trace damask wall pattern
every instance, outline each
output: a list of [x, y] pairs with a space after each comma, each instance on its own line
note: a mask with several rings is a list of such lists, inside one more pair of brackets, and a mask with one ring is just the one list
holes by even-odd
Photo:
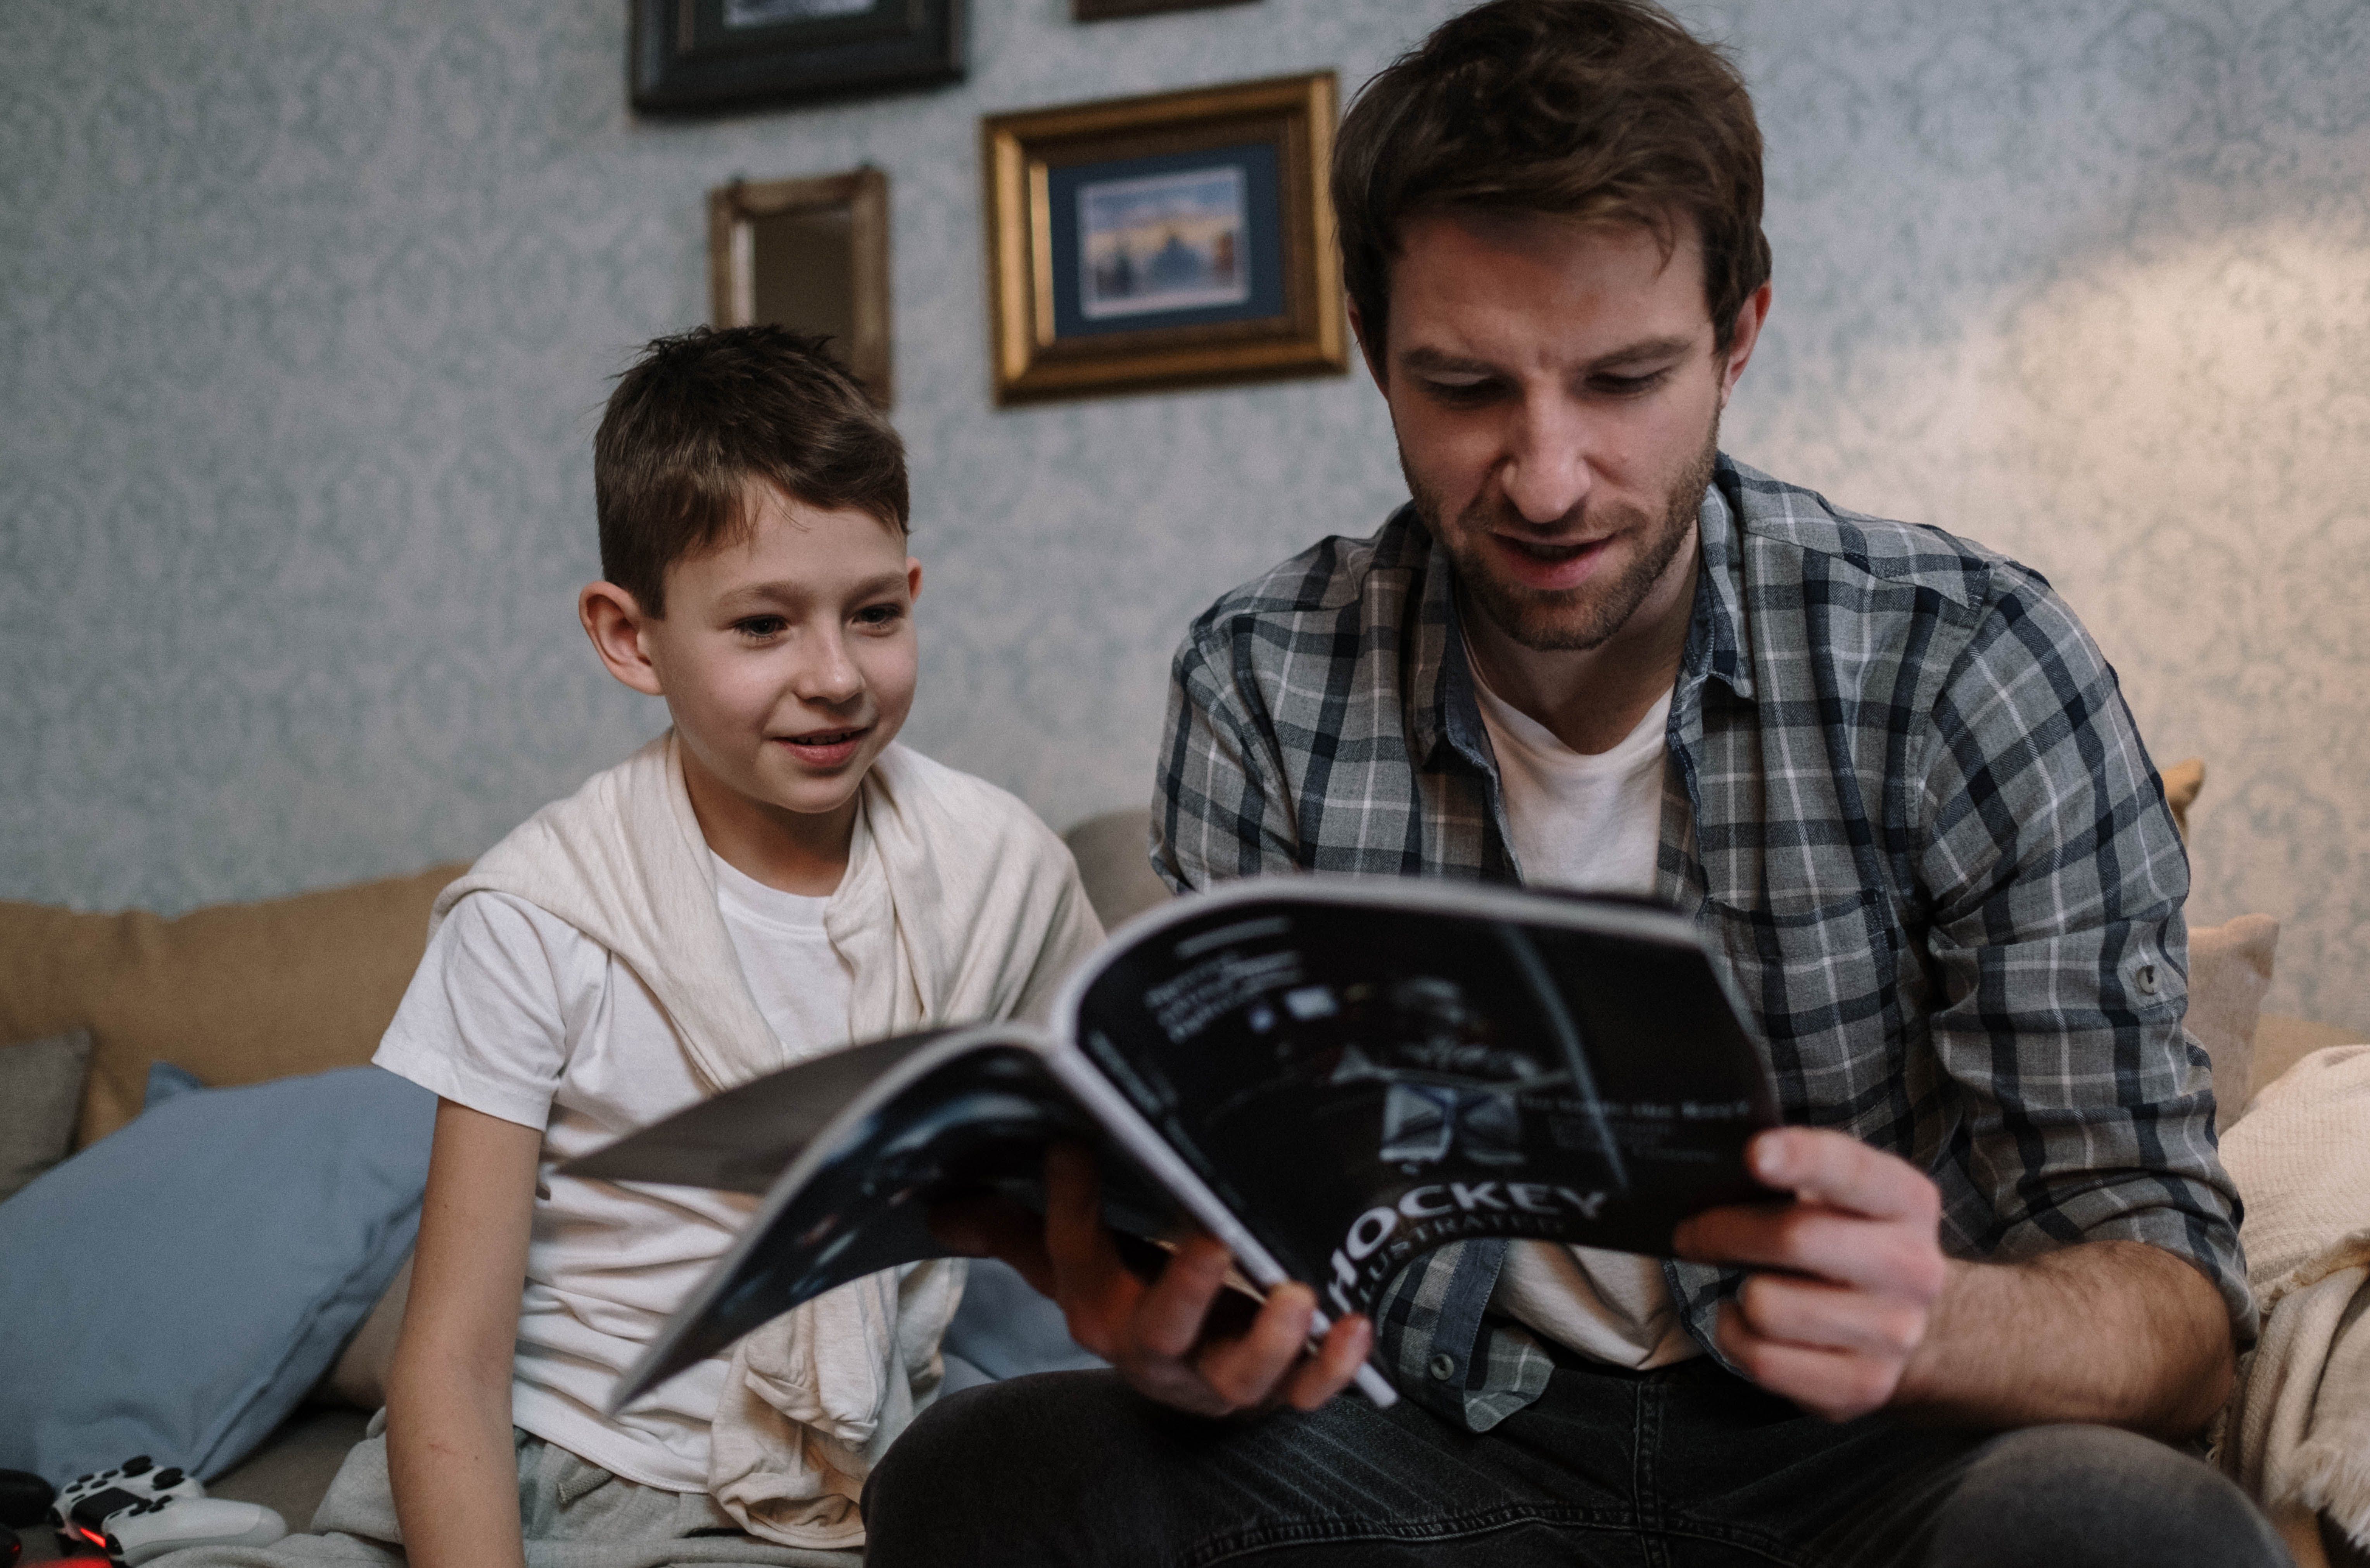
[[[1079, 28], [1063, 0], [974, 0], [972, 77], [948, 90], [686, 124], [636, 122], [623, 106], [624, 0], [16, 0], [0, 9], [0, 896], [174, 910], [465, 858], [663, 722], [597, 670], [572, 621], [572, 591], [593, 573], [588, 444], [605, 383], [642, 340], [705, 316], [703, 191], [718, 182], [878, 165], [892, 176], [900, 425], [913, 453], [926, 668], [910, 740], [1018, 790], [1056, 824], [1146, 796], [1168, 654], [1187, 618], [1219, 592], [1325, 532], [1366, 533], [1403, 495], [1379, 399], [1356, 377], [994, 411], [989, 405], [975, 126], [987, 111], [1330, 66], [1351, 88], [1454, 6], [1444, 0], [1296, 0]], [[2370, 10], [2356, 0], [1703, 0], [1682, 12], [1733, 46], [1754, 86], [1769, 145], [1778, 311], [1727, 421], [1730, 451], [1855, 507], [1949, 525], [2049, 571], [2109, 651], [2159, 761], [2203, 754], [2212, 773], [2195, 816], [2196, 919], [2268, 909], [2284, 922], [2274, 1007], [2370, 1027], [2370, 753], [2363, 590], [2370, 573]]]

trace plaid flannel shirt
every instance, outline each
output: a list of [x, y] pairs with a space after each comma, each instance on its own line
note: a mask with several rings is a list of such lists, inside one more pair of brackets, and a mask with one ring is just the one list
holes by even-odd
[[[1940, 1185], [1943, 1247], [1955, 1257], [2012, 1259], [2085, 1240], [2123, 1238], [2163, 1247], [2196, 1265], [2221, 1290], [2242, 1347], [2255, 1330], [2237, 1233], [2238, 1199], [2216, 1158], [2207, 1057], [2185, 1037], [2187, 859], [2111, 667], [2040, 574], [1939, 530], [1861, 516], [1721, 457], [1700, 513], [1701, 571], [1671, 712], [1656, 890], [1699, 921], [1731, 963], [1789, 1123], [1834, 1127], [1911, 1161]], [[1367, 541], [1329, 538], [1213, 605], [1177, 652], [1152, 835], [1155, 868], [1177, 889], [1285, 870], [1519, 881], [1496, 769], [1464, 654], [1450, 567], [1407, 508]], [[1377, 1315], [1381, 1355], [1403, 1390], [1480, 1431], [1539, 1396], [1551, 1363], [1525, 1330], [1486, 1313], [1506, 1243], [1472, 1240], [1420, 1258], [1395, 1281]], [[1738, 1273], [1672, 1261], [1663, 1274], [1691, 1336], [1705, 1348]]]

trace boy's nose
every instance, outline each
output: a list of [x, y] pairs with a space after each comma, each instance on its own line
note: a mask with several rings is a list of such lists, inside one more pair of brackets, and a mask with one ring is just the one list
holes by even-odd
[[855, 699], [864, 689], [864, 678], [840, 638], [826, 638], [814, 651], [816, 656], [803, 663], [792, 686], [801, 700], [826, 705], [843, 705]]

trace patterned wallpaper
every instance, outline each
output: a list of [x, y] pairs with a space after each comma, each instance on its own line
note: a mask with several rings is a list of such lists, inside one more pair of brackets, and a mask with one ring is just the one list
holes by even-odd
[[[1018, 790], [1056, 824], [1145, 797], [1167, 655], [1185, 620], [1218, 592], [1326, 531], [1367, 532], [1401, 493], [1379, 399], [1353, 378], [995, 411], [989, 407], [975, 146], [980, 114], [1089, 97], [1331, 66], [1352, 86], [1451, 7], [1438, 0], [1294, 0], [1079, 28], [1063, 0], [975, 0], [972, 76], [951, 89], [685, 125], [636, 123], [623, 107], [624, 0], [12, 0], [0, 13], [0, 896], [169, 908], [370, 876], [473, 852], [662, 721], [598, 671], [572, 621], [572, 590], [594, 572], [587, 446], [604, 386], [639, 341], [705, 316], [703, 192], [717, 182], [879, 165], [892, 178], [900, 424], [913, 450], [926, 668], [910, 739]], [[1701, 0], [1683, 11], [1739, 50], [1769, 135], [1779, 305], [1728, 424], [1731, 451], [1855, 506], [1945, 524], [2049, 571], [2108, 648], [2160, 761], [2202, 753], [2213, 772], [2195, 818], [2199, 919], [2264, 908], [2285, 921], [2274, 1006], [2370, 1027], [2370, 732], [2361, 694], [2370, 554], [2370, 9], [2356, 0]]]

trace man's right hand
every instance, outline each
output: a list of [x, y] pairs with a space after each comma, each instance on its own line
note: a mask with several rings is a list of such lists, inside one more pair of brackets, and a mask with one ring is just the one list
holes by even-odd
[[1313, 1291], [1295, 1282], [1275, 1287], [1246, 1326], [1219, 1328], [1213, 1315], [1228, 1288], [1229, 1253], [1215, 1239], [1198, 1233], [1179, 1245], [1156, 1279], [1147, 1283], [1126, 1266], [1101, 1220], [1099, 1171], [1087, 1151], [1070, 1144], [1049, 1150], [1045, 1170], [1047, 1211], [1041, 1222], [1024, 1209], [1002, 1202], [945, 1205], [932, 1211], [931, 1223], [940, 1239], [965, 1253], [1000, 1257], [1064, 1309], [1070, 1334], [1081, 1346], [1110, 1362], [1134, 1389], [1156, 1401], [1191, 1412], [1216, 1417], [1283, 1403], [1314, 1411], [1348, 1385], [1373, 1348], [1373, 1329], [1362, 1315], [1337, 1320], [1314, 1355], [1306, 1347], [1317, 1304]]

